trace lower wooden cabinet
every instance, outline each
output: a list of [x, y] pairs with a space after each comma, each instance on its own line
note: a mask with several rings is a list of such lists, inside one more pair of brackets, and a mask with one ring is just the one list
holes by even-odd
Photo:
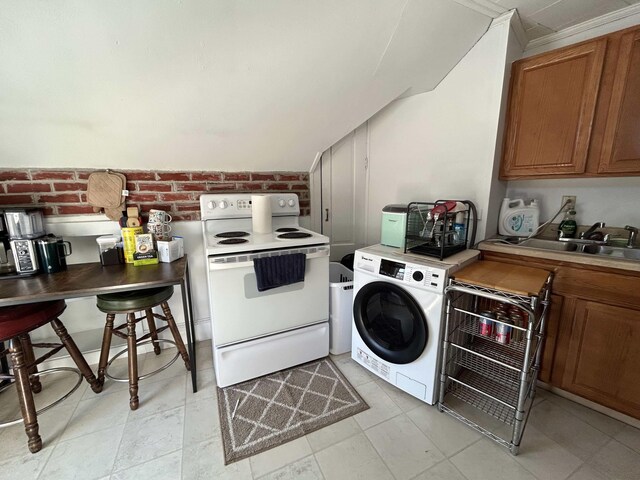
[[577, 299], [573, 311], [571, 335], [564, 341], [568, 342], [567, 356], [564, 362], [564, 370], [560, 387], [571, 392], [599, 403], [640, 418], [640, 322], [640, 310], [619, 307], [582, 299]]
[[484, 251], [484, 259], [547, 269], [555, 272], [551, 309], [547, 321], [547, 333], [539, 379], [544, 382], [640, 420], [640, 272], [624, 271], [586, 265]]

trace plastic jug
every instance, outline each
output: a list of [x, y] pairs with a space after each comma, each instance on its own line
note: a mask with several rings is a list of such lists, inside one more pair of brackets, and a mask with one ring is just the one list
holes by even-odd
[[525, 237], [534, 233], [539, 225], [539, 208], [536, 200], [531, 200], [528, 206], [523, 199], [513, 199], [505, 198], [501, 206], [498, 231], [500, 235]]

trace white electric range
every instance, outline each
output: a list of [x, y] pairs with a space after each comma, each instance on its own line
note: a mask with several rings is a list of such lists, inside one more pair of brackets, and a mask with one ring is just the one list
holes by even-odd
[[[252, 231], [252, 211], [251, 194], [205, 194], [200, 197], [200, 204], [207, 269], [212, 328], [212, 341], [215, 373], [218, 387], [228, 386], [328, 355], [329, 337], [328, 312], [329, 266], [329, 238], [299, 226], [299, 203], [297, 194], [269, 194], [272, 214], [272, 233], [256, 233]], [[300, 252], [306, 255], [304, 281], [262, 291], [258, 290], [253, 260], [257, 258], [286, 255]]]

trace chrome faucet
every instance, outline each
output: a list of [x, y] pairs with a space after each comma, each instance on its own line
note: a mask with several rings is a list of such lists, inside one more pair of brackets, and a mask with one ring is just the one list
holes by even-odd
[[633, 227], [633, 226], [628, 225], [624, 227], [624, 229], [629, 231], [629, 235], [628, 240], [626, 247], [630, 248], [634, 248], [638, 232], [638, 228]]
[[584, 232], [580, 234], [580, 238], [583, 239], [589, 239], [589, 236], [595, 232], [597, 228], [604, 228], [606, 223], [602, 222], [596, 222], [596, 223], [592, 225], [589, 229]]

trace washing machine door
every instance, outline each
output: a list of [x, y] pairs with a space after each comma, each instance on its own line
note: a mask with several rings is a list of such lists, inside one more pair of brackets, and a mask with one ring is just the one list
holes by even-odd
[[377, 356], [388, 362], [396, 364], [405, 364], [413, 362], [422, 354], [426, 346], [429, 334], [425, 314], [416, 301], [406, 290], [396, 285], [386, 282], [377, 281], [364, 285], [358, 292], [354, 300], [354, 322], [362, 340]]

